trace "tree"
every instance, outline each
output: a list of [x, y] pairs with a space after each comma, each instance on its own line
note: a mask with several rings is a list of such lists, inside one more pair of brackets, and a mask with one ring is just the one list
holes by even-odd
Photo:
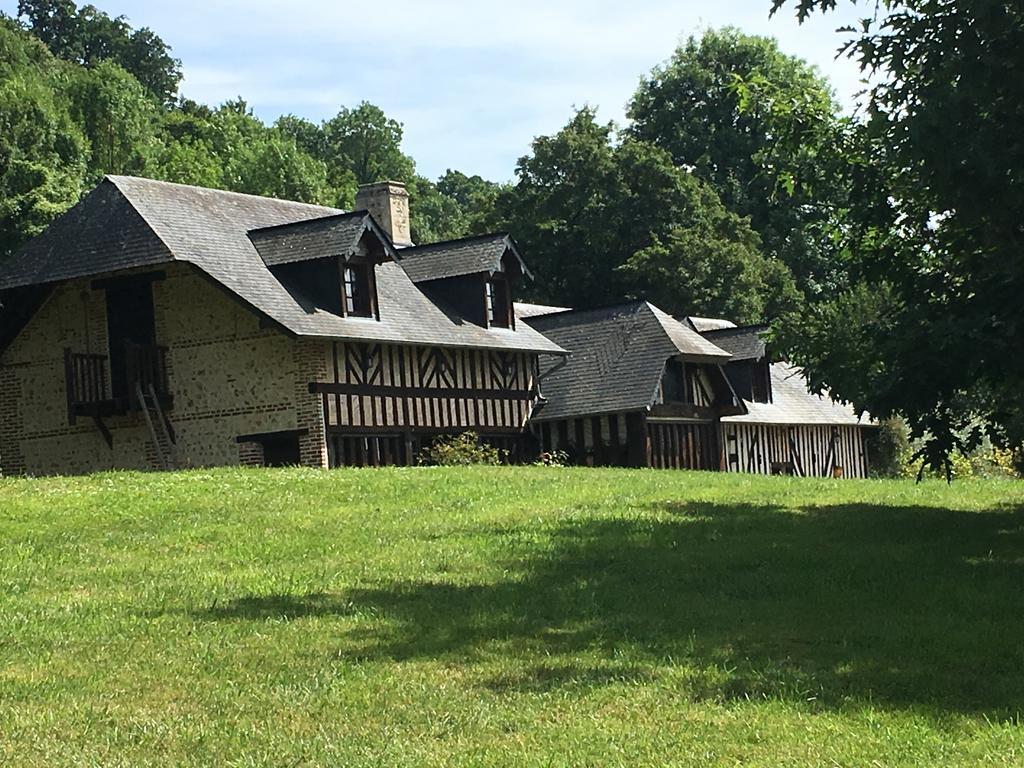
[[72, 119], [57, 87], [64, 79], [63, 68], [41, 44], [10, 21], [0, 18], [0, 259], [4, 258], [28, 239], [42, 231], [55, 217], [77, 202], [83, 188], [87, 142], [79, 128]]
[[88, 166], [90, 183], [97, 183], [104, 173], [136, 174], [144, 171], [150, 154], [153, 150], [154, 133], [157, 110], [149, 95], [134, 77], [113, 61], [105, 60], [90, 69], [78, 69], [73, 72], [66, 90], [71, 114], [81, 127], [89, 141], [91, 149]]
[[845, 189], [836, 183], [836, 166], [844, 161], [836, 150], [849, 123], [841, 118], [827, 82], [805, 61], [782, 53], [773, 39], [746, 35], [732, 28], [707, 31], [700, 39], [690, 38], [664, 66], [656, 68], [640, 85], [629, 106], [629, 135], [667, 149], [676, 164], [711, 184], [727, 207], [742, 216], [749, 216], [754, 229], [759, 233], [765, 254], [789, 265], [804, 292], [812, 297], [832, 289], [841, 278], [835, 268], [834, 220], [845, 207]]
[[401, 123], [387, 117], [380, 108], [364, 101], [352, 109], [342, 107], [336, 116], [323, 123], [323, 159], [327, 165], [331, 183], [341, 188], [350, 186], [354, 200], [355, 185], [387, 180], [410, 182], [415, 172], [414, 161], [401, 151], [403, 131]]
[[18, 16], [23, 19], [27, 28], [51, 50], [57, 58], [91, 67], [103, 61], [113, 61], [135, 77], [147, 92], [162, 103], [169, 104], [173, 99], [182, 76], [180, 61], [172, 57], [170, 47], [148, 28], [133, 30], [123, 15], [113, 18], [89, 4], [79, 9], [72, 0], [18, 0]]
[[726, 313], [743, 322], [786, 309], [793, 296], [792, 278], [784, 266], [773, 267], [758, 251], [759, 239], [744, 219], [726, 210], [711, 187], [677, 166], [665, 150], [631, 138], [617, 144], [614, 125], [598, 123], [593, 109], [583, 108], [555, 135], [535, 139], [532, 154], [521, 159], [517, 167], [518, 183], [497, 195], [496, 219], [522, 243], [537, 278], [535, 299], [579, 307], [597, 306], [640, 296], [650, 297], [666, 310], [675, 313]]
[[[844, 236], [850, 252], [845, 265], [857, 283], [811, 312], [780, 325], [779, 338], [818, 386], [830, 385], [835, 392], [880, 417], [903, 414], [914, 436], [928, 438], [923, 456], [932, 467], [947, 463], [950, 449], [970, 450], [988, 433], [998, 443], [1019, 446], [1024, 442], [1024, 415], [1019, 396], [1024, 380], [1024, 276], [1022, 211], [1024, 207], [1024, 77], [1024, 7], [996, 0], [959, 3], [948, 0], [889, 0], [873, 8], [858, 28], [845, 30], [850, 37], [844, 52], [855, 57], [874, 84], [863, 100], [867, 118], [854, 167], [852, 221]], [[795, 0], [798, 17], [834, 8], [835, 0]], [[774, 0], [773, 13], [786, 3]]]

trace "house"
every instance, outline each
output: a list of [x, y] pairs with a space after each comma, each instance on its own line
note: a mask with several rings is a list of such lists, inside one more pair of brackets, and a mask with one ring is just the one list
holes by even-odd
[[[869, 468], [866, 440], [874, 426], [868, 417], [856, 414], [851, 407], [809, 392], [806, 379], [798, 369], [785, 361], [773, 360], [764, 338], [766, 326], [737, 327], [721, 320], [712, 328], [706, 320], [702, 336], [732, 355], [725, 367], [725, 372], [744, 405], [744, 413], [725, 416], [721, 419], [720, 440], [723, 447], [723, 468], [728, 471], [827, 477], [867, 477]], [[693, 328], [701, 327], [700, 318], [687, 318]]]
[[532, 424], [544, 451], [564, 451], [574, 464], [697, 469], [781, 474], [865, 477], [868, 471], [865, 437], [872, 424], [847, 407], [808, 392], [806, 380], [791, 364], [772, 360], [763, 338], [764, 326], [738, 327], [726, 320], [693, 317], [676, 319], [647, 302], [640, 301], [608, 308], [580, 310], [516, 304], [519, 317], [572, 354], [568, 359], [551, 362], [542, 367], [545, 400], [533, 414]]
[[542, 367], [545, 401], [534, 413], [532, 422], [543, 451], [564, 451], [574, 464], [718, 470], [721, 466], [721, 452], [718, 444], [719, 422], [723, 415], [743, 413], [743, 407], [723, 371], [731, 356], [691, 328], [644, 300], [602, 309], [547, 311], [532, 304], [519, 312], [524, 324], [528, 324], [571, 353], [570, 357]]
[[538, 373], [541, 357], [563, 358], [565, 350], [513, 315], [515, 286], [530, 275], [512, 239], [503, 234], [417, 247], [410, 242], [408, 192], [391, 181], [360, 187], [356, 212], [130, 177], [107, 176], [97, 188], [0, 266], [0, 464], [3, 473], [74, 473], [113, 468], [160, 468], [234, 464], [332, 466], [412, 463], [420, 447], [438, 435], [474, 430], [484, 439], [517, 454], [530, 438], [526, 426], [540, 399]]

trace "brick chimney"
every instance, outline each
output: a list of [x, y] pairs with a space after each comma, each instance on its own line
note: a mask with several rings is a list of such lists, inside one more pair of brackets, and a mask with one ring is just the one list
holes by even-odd
[[396, 181], [383, 181], [358, 186], [355, 203], [356, 210], [368, 210], [375, 220], [390, 236], [396, 247], [412, 246], [410, 226], [409, 195], [404, 184]]

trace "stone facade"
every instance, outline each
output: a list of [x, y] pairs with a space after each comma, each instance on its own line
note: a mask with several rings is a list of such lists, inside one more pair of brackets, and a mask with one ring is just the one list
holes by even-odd
[[[320, 398], [308, 392], [308, 382], [326, 379], [329, 345], [321, 341], [297, 340], [273, 328], [261, 327], [260, 318], [187, 264], [171, 264], [162, 269], [167, 277], [152, 283], [157, 343], [168, 348], [167, 369], [174, 404], [168, 415], [178, 438], [170, 456], [172, 466], [181, 467], [262, 463], [262, 451], [257, 444], [236, 442], [237, 436], [291, 430], [306, 430], [299, 442], [302, 464], [327, 466], [327, 448]], [[7, 474], [81, 473], [107, 469], [161, 469], [157, 448], [142, 413], [131, 413], [103, 419], [114, 439], [110, 448], [92, 419], [79, 417], [74, 425], [69, 423], [63, 349], [107, 355], [106, 299], [104, 290], [92, 288], [92, 278], [60, 284], [0, 359], [0, 469]]]

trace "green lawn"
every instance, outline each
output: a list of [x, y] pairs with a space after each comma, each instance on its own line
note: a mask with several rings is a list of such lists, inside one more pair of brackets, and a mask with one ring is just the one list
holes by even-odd
[[107, 474], [75, 479], [0, 480], [0, 765], [463, 766], [1024, 766], [1024, 482], [831, 481], [674, 472], [540, 468], [390, 469], [386, 470], [220, 470], [161, 475]]

